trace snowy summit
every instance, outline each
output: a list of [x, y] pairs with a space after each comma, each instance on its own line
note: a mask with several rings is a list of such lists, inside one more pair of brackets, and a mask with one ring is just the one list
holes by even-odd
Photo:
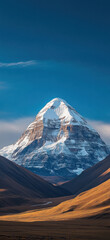
[[57, 121], [59, 120], [64, 124], [71, 124], [76, 122], [77, 123], [82, 124], [86, 121], [77, 113], [76, 113], [75, 109], [73, 109], [70, 105], [66, 103], [67, 102], [59, 98], [56, 98], [52, 100], [48, 103], [46, 105], [38, 114], [37, 117], [40, 117], [41, 120], [44, 120], [44, 123], [48, 122], [48, 120], [54, 121], [53, 120]]

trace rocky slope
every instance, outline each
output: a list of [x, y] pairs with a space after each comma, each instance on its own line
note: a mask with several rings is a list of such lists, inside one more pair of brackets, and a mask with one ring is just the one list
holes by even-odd
[[79, 174], [84, 170], [93, 165], [99, 161], [103, 159], [109, 154], [109, 150], [96, 131], [88, 125], [85, 119], [76, 112], [76, 110], [63, 100], [58, 98], [56, 98], [51, 101], [38, 113], [34, 122], [30, 124], [20, 139], [14, 144], [10, 146], [4, 148], [0, 150], [0, 154], [21, 165], [40, 175], [44, 176], [48, 175], [57, 176], [62, 176], [67, 178], [71, 178]]

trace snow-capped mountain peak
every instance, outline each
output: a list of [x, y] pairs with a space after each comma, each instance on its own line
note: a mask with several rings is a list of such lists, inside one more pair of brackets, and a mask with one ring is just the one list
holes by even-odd
[[[42, 121], [44, 126], [45, 126], [50, 125], [48, 124], [49, 122], [51, 127], [52, 123], [53, 124], [57, 126], [58, 124], [61, 125], [86, 125], [86, 127], [94, 131], [96, 131], [91, 127], [89, 126], [84, 118], [72, 107], [64, 100], [60, 98], [55, 98], [53, 99], [45, 105], [37, 115], [35, 121]], [[33, 123], [31, 124], [30, 124], [28, 128], [30, 128], [34, 127]]]
[[53, 175], [72, 176], [80, 173], [80, 172], [96, 163], [97, 161], [101, 160], [106, 157], [109, 152], [107, 147], [101, 139], [99, 135], [93, 128], [89, 126], [85, 119], [72, 107], [65, 101], [59, 98], [55, 98], [45, 105], [37, 115], [34, 122], [30, 124], [24, 133], [18, 141], [14, 144], [10, 146], [4, 148], [0, 150], [0, 154], [19, 164], [24, 166], [37, 173], [41, 175]]
[[85, 121], [84, 120], [78, 113], [76, 113], [75, 109], [73, 109], [70, 105], [66, 103], [67, 102], [59, 98], [55, 98], [45, 105], [45, 107], [38, 113], [37, 117], [41, 118], [40, 119], [40, 120], [44, 120], [44, 124], [49, 120], [53, 121], [53, 120], [57, 121], [59, 120], [63, 122], [61, 123], [65, 123], [69, 124], [73, 122], [77, 122], [81, 123]]

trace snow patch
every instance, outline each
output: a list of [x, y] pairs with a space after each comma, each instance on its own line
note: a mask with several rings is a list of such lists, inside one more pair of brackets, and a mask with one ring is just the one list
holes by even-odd
[[72, 170], [68, 169], [70, 173], [77, 173], [75, 174], [80, 175], [82, 172], [83, 171], [85, 170], [82, 168], [78, 168], [74, 170]]

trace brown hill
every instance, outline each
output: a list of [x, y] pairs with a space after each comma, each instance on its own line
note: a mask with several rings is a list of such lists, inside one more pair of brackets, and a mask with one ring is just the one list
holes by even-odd
[[67, 191], [60, 189], [62, 188], [56, 187], [54, 186], [30, 171], [12, 162], [1, 156], [0, 157], [0, 207], [18, 205], [24, 204], [27, 200], [28, 199], [33, 199], [40, 198], [38, 199], [45, 198], [49, 198], [62, 196], [67, 195]]
[[104, 218], [108, 219], [108, 226], [110, 223], [110, 179], [96, 187], [82, 193], [73, 199], [65, 201], [61, 203], [54, 207], [49, 208], [40, 210], [36, 210], [24, 212], [17, 214], [12, 215], [0, 216], [0, 220], [11, 221], [31, 222], [40, 221], [60, 221], [76, 219], [87, 218], [99, 218], [103, 219]]
[[95, 165], [93, 167], [89, 168], [83, 172], [77, 177], [76, 178], [69, 181], [61, 185], [61, 187], [71, 192], [71, 193], [76, 195], [84, 191], [95, 187], [109, 179], [110, 179], [110, 154], [109, 156]]
[[[102, 161], [102, 164], [105, 169], [99, 171], [101, 179], [102, 183], [98, 181], [98, 186], [92, 188], [84, 192], [73, 198], [72, 195], [70, 200], [63, 200], [63, 202], [54, 207], [46, 206], [44, 208], [40, 209], [36, 206], [37, 209], [30, 210], [15, 214], [8, 214], [0, 217], [0, 239], [7, 239], [13, 236], [15, 240], [19, 238], [28, 239], [30, 235], [32, 239], [70, 239], [101, 240], [105, 239], [108, 240], [110, 235], [110, 184], [109, 169], [107, 166], [107, 161], [109, 167], [109, 158], [106, 160]], [[94, 180], [98, 178], [97, 173], [94, 177]], [[12, 230], [14, 226], [14, 231]], [[4, 191], [2, 188], [2, 192]]]

